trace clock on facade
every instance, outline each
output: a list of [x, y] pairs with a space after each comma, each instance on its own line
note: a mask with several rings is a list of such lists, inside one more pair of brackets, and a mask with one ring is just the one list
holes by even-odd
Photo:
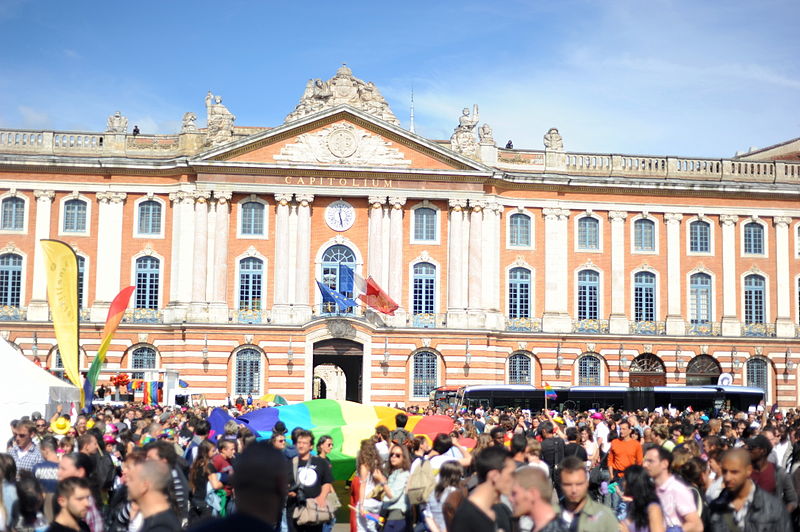
[[336, 231], [344, 231], [352, 227], [355, 221], [355, 211], [354, 207], [345, 201], [341, 200], [337, 200], [328, 205], [325, 212], [325, 218], [326, 222], [330, 228]]

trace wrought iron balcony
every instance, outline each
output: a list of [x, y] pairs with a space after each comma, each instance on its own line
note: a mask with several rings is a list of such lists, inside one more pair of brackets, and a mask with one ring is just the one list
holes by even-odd
[[257, 324], [266, 323], [269, 321], [265, 311], [258, 309], [239, 309], [234, 311], [233, 312], [232, 321], [245, 324]]
[[134, 309], [127, 310], [123, 316], [123, 323], [163, 323], [163, 312], [157, 309], [136, 308]]
[[506, 330], [518, 332], [542, 332], [542, 325], [541, 318], [507, 318], [506, 323]]
[[10, 306], [0, 306], [0, 321], [22, 321], [26, 319], [26, 309], [18, 307]]
[[664, 335], [666, 332], [666, 324], [662, 321], [634, 321], [629, 324], [629, 330], [630, 334], [649, 335]]
[[359, 317], [363, 316], [363, 308], [358, 306], [348, 308], [343, 310], [338, 307], [335, 303], [325, 302], [315, 308], [313, 313], [317, 316], [326, 317], [336, 316], [349, 317]]
[[774, 324], [760, 323], [746, 323], [742, 325], [742, 336], [751, 337], [776, 337], [776, 332]]
[[697, 323], [691, 323], [686, 325], [686, 335], [691, 336], [721, 336], [721, 326], [719, 323], [709, 322], [699, 322]]
[[608, 320], [590, 319], [586, 319], [582, 320], [573, 320], [572, 331], [575, 333], [600, 334], [605, 334], [609, 332], [609, 324]]

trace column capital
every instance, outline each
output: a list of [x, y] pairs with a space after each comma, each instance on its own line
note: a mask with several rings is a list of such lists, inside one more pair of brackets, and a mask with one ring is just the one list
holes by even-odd
[[720, 217], [720, 221], [723, 226], [731, 226], [735, 225], [738, 221], [739, 217], [735, 215], [722, 214]]
[[295, 197], [296, 201], [303, 207], [308, 207], [310, 203], [312, 203], [314, 199], [314, 195], [309, 193], [302, 193], [300, 194], [296, 194]]
[[231, 201], [232, 196], [232, 192], [228, 191], [214, 191], [213, 196], [219, 204], [223, 205]]
[[372, 195], [368, 197], [368, 201], [371, 208], [381, 208], [385, 204], [387, 200], [387, 196], [378, 196]]
[[450, 199], [448, 203], [450, 208], [455, 212], [459, 212], [466, 208], [468, 203], [466, 199]]
[[501, 213], [503, 209], [503, 205], [500, 203], [496, 201], [488, 201], [485, 206], [485, 209], [489, 211], [493, 214], [497, 214]]
[[389, 202], [393, 209], [399, 210], [406, 204], [407, 198], [400, 196], [393, 196], [389, 198]]
[[627, 211], [609, 211], [608, 216], [611, 222], [625, 222], [627, 215]]
[[680, 224], [684, 214], [676, 213], [665, 213], [664, 216], [665, 223], [670, 224]]
[[480, 199], [470, 199], [469, 204], [472, 212], [481, 212], [486, 208], [487, 204], [486, 200]]
[[127, 193], [121, 192], [115, 192], [107, 191], [105, 192], [100, 192], [96, 193], [96, 197], [98, 201], [102, 204], [106, 204], [110, 203], [115, 204], [119, 204], [123, 203], [127, 196]]
[[565, 220], [569, 218], [570, 213], [568, 209], [558, 208], [544, 208], [542, 212], [546, 220], [551, 221], [561, 220]]
[[785, 217], [777, 216], [773, 218], [773, 222], [776, 227], [782, 227], [780, 226], [787, 227], [792, 222], [792, 218], [790, 217]]
[[55, 192], [52, 190], [34, 190], [34, 197], [39, 201], [45, 203], [51, 203], [55, 196]]
[[183, 191], [177, 191], [169, 193], [169, 200], [176, 203], [194, 204], [195, 200], [193, 192]]
[[202, 190], [198, 190], [193, 192], [193, 197], [196, 202], [202, 204], [207, 202], [211, 197], [211, 191]]
[[276, 193], [274, 196], [276, 200], [280, 205], [285, 206], [289, 204], [292, 200], [293, 194], [291, 193]]

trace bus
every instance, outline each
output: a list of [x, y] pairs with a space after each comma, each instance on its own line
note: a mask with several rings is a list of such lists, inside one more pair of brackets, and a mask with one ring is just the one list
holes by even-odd
[[[738, 411], [746, 411], [752, 406], [756, 406], [764, 400], [764, 391], [759, 388], [735, 386], [702, 385], [698, 386], [668, 386], [635, 388], [608, 386], [576, 386], [568, 388], [555, 388], [556, 398], [547, 401], [547, 407], [556, 410], [575, 410], [580, 411], [605, 409], [609, 407], [628, 410], [646, 409], [651, 411], [658, 407], [672, 407], [682, 411], [691, 406], [695, 410], [711, 410], [732, 409]], [[545, 390], [531, 385], [472, 385], [459, 388], [456, 398], [458, 408], [474, 409], [479, 406], [485, 408], [512, 409], [519, 408], [537, 411], [545, 408]]]
[[462, 387], [458, 386], [441, 386], [433, 389], [429, 394], [429, 399], [430, 405], [434, 408], [440, 407], [444, 409], [451, 408], [455, 408], [456, 404], [456, 397], [458, 390]]

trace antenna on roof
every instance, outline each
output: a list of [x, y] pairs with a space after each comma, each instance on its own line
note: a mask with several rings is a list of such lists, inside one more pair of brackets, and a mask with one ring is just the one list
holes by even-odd
[[414, 107], [414, 93], [413, 86], [412, 84], [411, 92], [411, 96], [410, 117], [410, 129], [409, 127], [410, 132], [415, 133]]

